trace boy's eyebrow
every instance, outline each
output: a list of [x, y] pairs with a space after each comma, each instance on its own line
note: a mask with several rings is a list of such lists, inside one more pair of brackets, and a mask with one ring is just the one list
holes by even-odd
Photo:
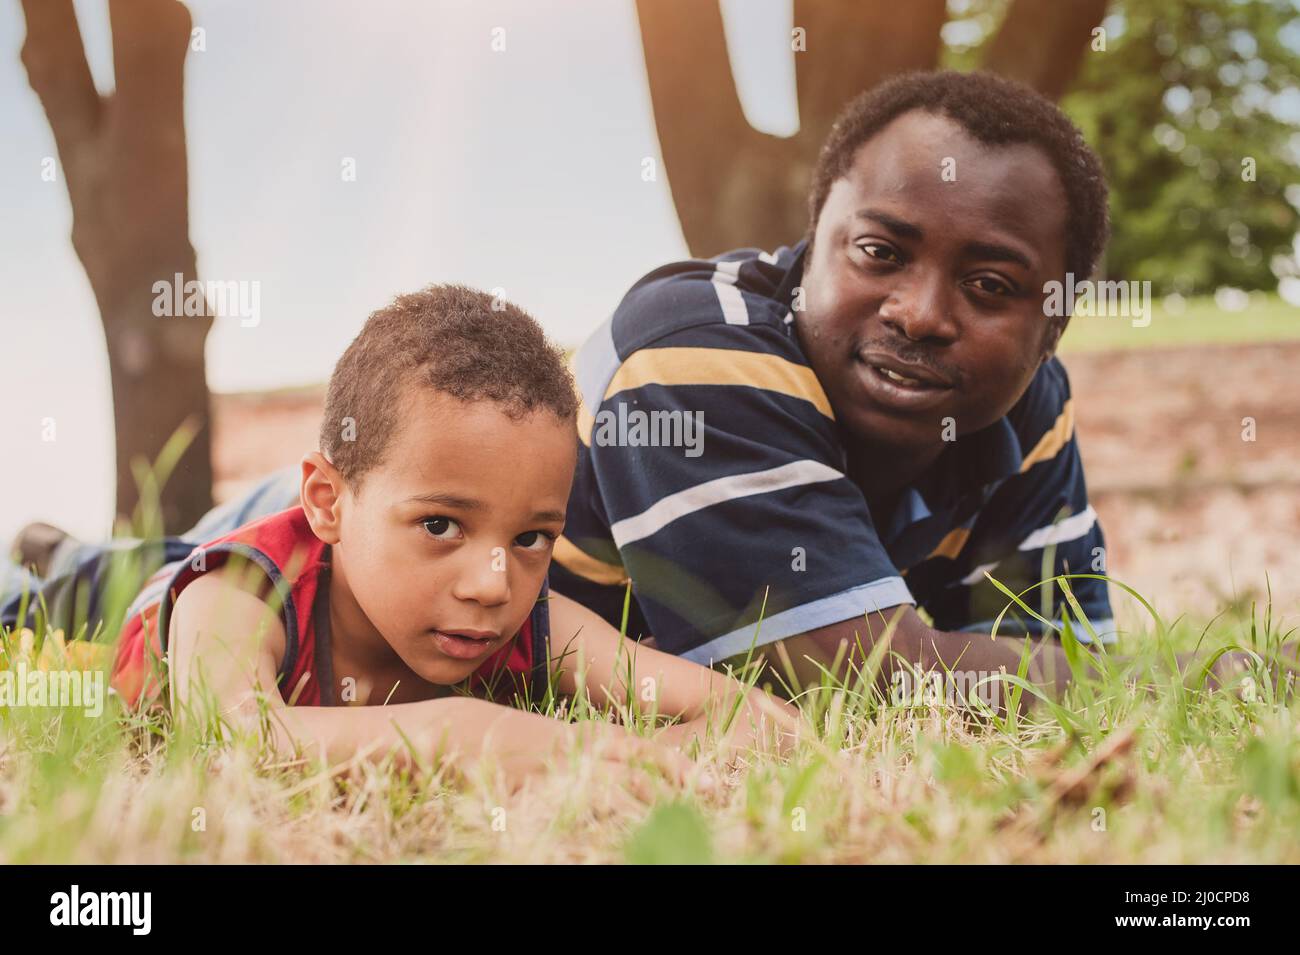
[[459, 497], [455, 495], [438, 492], [429, 493], [408, 498], [406, 503], [421, 503], [463, 510], [471, 510], [480, 509], [484, 506], [482, 502], [476, 499]]
[[[1026, 255], [1011, 247], [1000, 243], [976, 242], [967, 245], [964, 250], [970, 257], [996, 261], [1014, 262], [1031, 271], [1034, 266]], [[855, 217], [875, 221], [901, 237], [913, 240], [920, 240], [924, 234], [922, 229], [915, 224], [876, 209], [863, 209], [856, 212]]]
[[[431, 492], [426, 494], [411, 497], [404, 503], [423, 503], [429, 505], [461, 510], [474, 510], [481, 509], [485, 506], [482, 501], [440, 492]], [[535, 521], [563, 523], [566, 519], [566, 515], [563, 511], [551, 510], [536, 511], [530, 519]]]

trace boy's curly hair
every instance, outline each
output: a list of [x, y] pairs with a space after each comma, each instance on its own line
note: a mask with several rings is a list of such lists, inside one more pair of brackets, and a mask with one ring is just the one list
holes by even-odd
[[578, 407], [572, 379], [562, 350], [549, 342], [537, 322], [519, 307], [463, 285], [444, 284], [397, 297], [391, 304], [373, 313], [337, 363], [330, 378], [320, 433], [320, 449], [354, 488], [365, 473], [381, 463], [401, 418], [405, 389], [414, 384], [466, 401], [492, 401], [514, 419], [544, 409], [563, 421], [574, 420]]

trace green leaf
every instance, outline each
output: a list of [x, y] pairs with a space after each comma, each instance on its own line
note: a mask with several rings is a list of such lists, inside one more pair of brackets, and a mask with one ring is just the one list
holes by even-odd
[[657, 807], [642, 825], [630, 838], [625, 847], [625, 858], [630, 865], [708, 865], [714, 862], [712, 838], [706, 822], [700, 813], [689, 804], [676, 802]]

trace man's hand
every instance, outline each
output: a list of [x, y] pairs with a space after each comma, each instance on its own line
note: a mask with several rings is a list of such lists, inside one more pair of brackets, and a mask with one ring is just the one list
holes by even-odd
[[1292, 642], [1281, 646], [1276, 656], [1271, 660], [1263, 659], [1261, 655], [1244, 650], [1230, 650], [1219, 655], [1205, 673], [1205, 654], [1179, 654], [1177, 660], [1186, 686], [1193, 688], [1201, 686], [1210, 689], [1232, 689], [1241, 698], [1248, 701], [1259, 697], [1264, 691], [1260, 684], [1259, 665], [1262, 659], [1265, 667], [1264, 679], [1271, 685], [1274, 696], [1284, 701], [1296, 692], [1297, 673], [1300, 673], [1300, 643]]
[[[1062, 695], [1072, 676], [1064, 651], [1055, 643], [973, 633], [940, 631], [926, 625], [911, 606], [899, 606], [860, 619], [848, 620], [759, 648], [757, 656], [772, 670], [773, 675], [794, 690], [819, 685], [826, 670], [838, 678], [852, 683], [871, 661], [878, 668], [874, 674], [876, 688], [887, 696], [896, 677], [915, 669], [919, 675], [934, 671], [968, 676], [998, 692], [994, 708], [1005, 712], [1009, 691], [999, 674], [1018, 674], [1024, 654], [1029, 656], [1026, 679], [1054, 697]], [[1023, 711], [1033, 703], [1033, 693], [1023, 693], [1018, 707]]]
[[[761, 648], [761, 656], [774, 673], [788, 683], [792, 676], [799, 685], [817, 685], [823, 668], [832, 669], [839, 658], [837, 677], [848, 678], [852, 668], [862, 669], [873, 654], [879, 663], [876, 685], [884, 693], [904, 662], [922, 673], [936, 670], [990, 676], [1003, 671], [1014, 676], [1019, 670], [1023, 654], [1029, 653], [1026, 680], [1054, 699], [1061, 699], [1074, 677], [1064, 649], [1053, 639], [1026, 639], [961, 632], [943, 632], [927, 626], [910, 606], [887, 609], [878, 614], [829, 626]], [[1256, 662], [1247, 651], [1228, 651], [1212, 664], [1204, 685], [1213, 689], [1239, 680]], [[1300, 667], [1296, 643], [1287, 644], [1270, 670], [1275, 688], [1286, 691], [1294, 687]], [[1187, 686], [1199, 685], [1205, 654], [1179, 654], [1178, 665]], [[1006, 712], [1007, 686], [995, 678], [991, 684], [1000, 688], [996, 709]], [[1099, 674], [1099, 664], [1085, 646], [1083, 664], [1092, 674]], [[1037, 701], [1032, 692], [1020, 695], [1020, 711], [1025, 711]], [[1111, 656], [1111, 665], [1122, 668], [1130, 660]], [[876, 654], [877, 647], [885, 641], [889, 644]]]

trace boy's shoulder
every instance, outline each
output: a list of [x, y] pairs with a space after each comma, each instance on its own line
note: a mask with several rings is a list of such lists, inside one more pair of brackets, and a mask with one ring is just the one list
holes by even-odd
[[326, 546], [315, 534], [301, 505], [296, 504], [285, 510], [256, 519], [196, 547], [194, 553], [231, 552], [253, 557], [252, 551], [259, 551], [272, 558], [287, 558], [291, 557], [320, 559]]
[[[300, 505], [256, 520], [192, 549], [187, 556], [162, 568], [144, 587], [128, 612], [119, 642], [112, 683], [133, 707], [143, 697], [150, 697], [159, 690], [155, 663], [167, 659], [173, 617], [181, 601], [190, 609], [201, 607], [212, 614], [223, 600], [251, 617], [261, 618], [260, 606], [275, 614], [278, 622], [267, 648], [275, 650], [278, 679], [293, 684], [314, 664], [315, 630], [313, 624], [318, 596], [329, 591], [320, 585], [329, 561], [327, 546], [313, 532]], [[238, 629], [239, 621], [226, 621], [226, 626]]]
[[262, 651], [272, 656], [277, 669], [283, 661], [286, 650], [286, 626], [277, 606], [275, 590], [263, 576], [248, 573], [246, 568], [227, 563], [195, 578], [174, 597], [167, 623], [170, 629], [167, 644], [170, 651], [179, 632], [190, 629], [195, 637], [214, 636], [229, 644], [259, 641]]

